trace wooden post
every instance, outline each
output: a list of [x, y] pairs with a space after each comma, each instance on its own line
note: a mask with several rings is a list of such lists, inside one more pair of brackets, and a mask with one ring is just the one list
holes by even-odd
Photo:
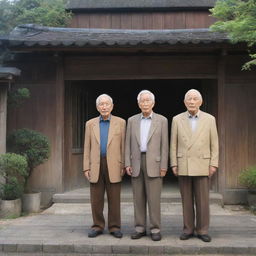
[[217, 119], [218, 123], [219, 145], [220, 152], [219, 157], [219, 161], [218, 182], [218, 191], [222, 194], [224, 195], [226, 184], [225, 162], [226, 160], [225, 153], [226, 149], [226, 145], [225, 140], [226, 142], [225, 129], [225, 86], [226, 58], [226, 54], [227, 56], [226, 50], [223, 49], [218, 63], [218, 121]]
[[59, 182], [57, 188], [57, 192], [63, 192], [64, 188], [64, 89], [65, 91], [64, 84], [63, 63], [63, 58], [57, 55], [55, 56], [57, 68], [56, 71], [56, 91], [55, 89], [56, 97], [56, 138], [55, 145], [56, 145], [54, 150], [56, 154], [55, 171], [58, 173], [59, 177]]
[[6, 131], [7, 113], [7, 86], [0, 86], [0, 154], [2, 154], [6, 152]]

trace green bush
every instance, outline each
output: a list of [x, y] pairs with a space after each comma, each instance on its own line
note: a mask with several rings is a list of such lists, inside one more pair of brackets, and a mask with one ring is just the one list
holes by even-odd
[[8, 152], [11, 152], [25, 156], [27, 160], [28, 164], [28, 175], [26, 179], [26, 183], [34, 168], [39, 165], [45, 162], [49, 158], [50, 154], [50, 147], [49, 142], [47, 137], [39, 132], [33, 130], [25, 129], [20, 129], [11, 133], [7, 138], [7, 148]]
[[241, 184], [242, 185], [249, 189], [256, 189], [256, 166], [252, 166], [254, 167], [250, 167], [242, 171], [239, 176], [239, 181]]
[[23, 192], [24, 188], [25, 177], [29, 174], [27, 172], [28, 166], [27, 161], [25, 157], [17, 154], [11, 153], [6, 153], [8, 154], [4, 154], [0, 155], [0, 174], [4, 179], [0, 184], [0, 194], [2, 199], [7, 200], [13, 200], [21, 197], [21, 196]]
[[20, 88], [18, 89], [13, 91], [9, 91], [8, 94], [8, 107], [17, 107], [21, 106], [24, 101], [30, 97], [30, 93], [29, 89], [25, 88]]

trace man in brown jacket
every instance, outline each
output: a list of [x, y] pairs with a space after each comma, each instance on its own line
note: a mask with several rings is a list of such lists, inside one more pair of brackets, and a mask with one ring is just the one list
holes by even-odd
[[[217, 169], [218, 165], [218, 137], [215, 119], [213, 116], [204, 112], [199, 109], [202, 104], [202, 97], [199, 91], [192, 89], [185, 94], [184, 101], [187, 111], [174, 117], [172, 122], [170, 155], [171, 159], [171, 165], [174, 175], [178, 176], [183, 207], [183, 219], [184, 225], [183, 232], [180, 237], [181, 240], [186, 240], [193, 236], [195, 231], [199, 239], [205, 242], [210, 242], [212, 238], [208, 235], [209, 223], [209, 187], [210, 179]], [[194, 209], [194, 200], [196, 207], [196, 212]], [[195, 222], [195, 211], [196, 213], [196, 225]]]
[[103, 94], [96, 99], [96, 106], [101, 116], [92, 119], [86, 122], [84, 149], [84, 159], [83, 166], [84, 174], [90, 183], [91, 205], [93, 220], [93, 225], [87, 237], [95, 237], [103, 233], [105, 225], [105, 221], [103, 213], [104, 201], [104, 195], [106, 190], [108, 201], [108, 227], [110, 234], [117, 238], [121, 238], [122, 236], [120, 229], [121, 224], [120, 209], [121, 180], [124, 173], [124, 155], [125, 125], [125, 120], [110, 114], [113, 108], [113, 100], [109, 95]]

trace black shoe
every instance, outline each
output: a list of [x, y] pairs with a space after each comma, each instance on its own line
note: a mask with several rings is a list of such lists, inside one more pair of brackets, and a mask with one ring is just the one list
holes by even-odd
[[119, 230], [115, 230], [117, 231], [110, 232], [111, 235], [117, 238], [122, 238], [123, 235], [121, 231]]
[[88, 237], [92, 238], [97, 237], [97, 236], [102, 234], [104, 232], [100, 230], [91, 229], [88, 234]]
[[211, 242], [211, 237], [207, 234], [199, 235], [198, 233], [197, 237], [203, 241], [206, 242]]
[[162, 237], [161, 238], [161, 233], [159, 232], [157, 233], [151, 233], [151, 239], [154, 241], [160, 241]]
[[189, 234], [183, 233], [180, 235], [180, 240], [187, 240], [194, 236], [194, 234], [193, 233]]
[[144, 236], [146, 236], [146, 231], [142, 232], [137, 232], [137, 231], [131, 235], [131, 239], [139, 239]]

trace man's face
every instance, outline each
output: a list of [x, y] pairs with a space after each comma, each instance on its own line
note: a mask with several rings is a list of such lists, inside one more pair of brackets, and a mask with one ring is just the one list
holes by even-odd
[[113, 105], [108, 97], [102, 96], [100, 99], [98, 106], [97, 104], [97, 109], [100, 114], [101, 115], [103, 119], [108, 119], [110, 115], [112, 110], [113, 110]]
[[146, 93], [141, 95], [138, 103], [139, 107], [141, 110], [144, 116], [145, 115], [150, 115], [154, 106], [154, 102], [152, 100], [150, 96], [150, 94]]
[[187, 109], [190, 114], [195, 115], [198, 111], [201, 105], [202, 105], [202, 101], [199, 95], [195, 92], [190, 92], [187, 96], [184, 101], [184, 103]]

